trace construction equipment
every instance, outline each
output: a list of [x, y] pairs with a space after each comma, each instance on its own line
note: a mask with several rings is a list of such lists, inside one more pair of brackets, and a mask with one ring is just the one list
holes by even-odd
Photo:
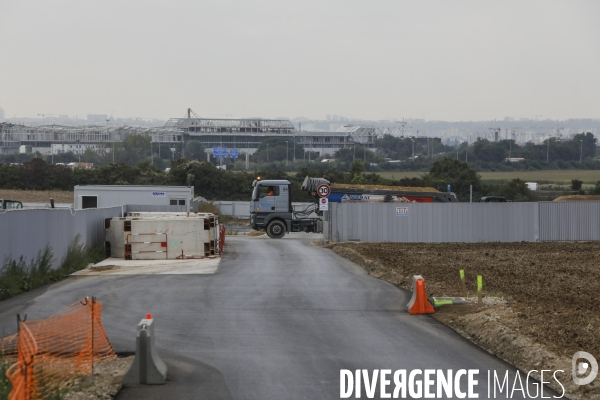
[[0, 209], [7, 210], [17, 209], [21, 209], [24, 207], [23, 206], [22, 202], [14, 200], [2, 199], [0, 199]]
[[286, 232], [322, 232], [322, 225], [321, 212], [318, 211], [318, 206], [316, 202], [303, 210], [297, 211], [292, 208], [290, 193], [291, 183], [286, 180], [255, 180], [252, 185], [253, 190], [252, 199], [250, 203], [250, 209], [251, 225], [253, 229], [258, 230], [266, 231], [270, 238], [282, 238]]
[[[431, 188], [399, 187], [389, 187], [373, 185], [347, 185], [337, 184], [331, 185], [328, 180], [321, 178], [313, 178], [306, 176], [300, 190], [307, 191], [314, 198], [315, 202], [302, 210], [295, 210], [292, 206], [290, 193], [291, 183], [287, 180], [255, 180], [251, 186], [253, 190], [250, 208], [251, 227], [256, 230], [264, 231], [272, 238], [281, 238], [288, 232], [322, 232], [323, 227], [322, 218], [322, 213], [319, 209], [319, 200], [323, 197], [327, 197], [329, 202], [396, 202], [409, 203], [456, 202], [457, 198], [454, 193], [444, 193]], [[327, 191], [327, 196], [319, 196], [319, 192], [325, 186]]]

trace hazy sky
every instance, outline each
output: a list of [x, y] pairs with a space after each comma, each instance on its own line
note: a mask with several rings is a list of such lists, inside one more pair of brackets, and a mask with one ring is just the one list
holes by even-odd
[[560, 119], [590, 117], [600, 118], [600, 1], [481, 1], [320, 0], [316, 1], [255, 0], [233, 1], [111, 1], [18, 1], [0, 0], [0, 104], [7, 116], [32, 117], [42, 113], [84, 116], [89, 113], [111, 114], [117, 117], [161, 118], [183, 117], [188, 106], [203, 117], [304, 117], [322, 119], [328, 114], [367, 119], [421, 118], [456, 121], [530, 117]]

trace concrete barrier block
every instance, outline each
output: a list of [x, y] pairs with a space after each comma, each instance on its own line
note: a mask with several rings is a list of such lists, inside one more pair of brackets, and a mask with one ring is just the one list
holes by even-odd
[[155, 345], [154, 322], [153, 318], [147, 318], [141, 320], [137, 327], [136, 346], [136, 355], [133, 363], [123, 379], [123, 383], [128, 385], [143, 384], [165, 384], [167, 375], [167, 366], [159, 356]]

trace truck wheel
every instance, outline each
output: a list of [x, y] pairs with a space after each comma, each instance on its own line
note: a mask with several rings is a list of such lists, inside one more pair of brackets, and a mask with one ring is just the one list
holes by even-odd
[[286, 229], [285, 225], [282, 221], [278, 220], [274, 220], [269, 223], [266, 230], [269, 237], [272, 238], [277, 238], [277, 239], [281, 238], [285, 235], [286, 231]]

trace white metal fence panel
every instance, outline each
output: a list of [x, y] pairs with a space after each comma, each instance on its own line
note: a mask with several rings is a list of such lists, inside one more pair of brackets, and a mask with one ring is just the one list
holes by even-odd
[[325, 231], [331, 241], [406, 242], [498, 242], [538, 241], [537, 217], [538, 203], [440, 203], [412, 203], [399, 205], [395, 203], [330, 203], [329, 229]]
[[68, 247], [76, 236], [80, 234], [80, 243], [88, 245], [100, 245], [104, 243], [104, 219], [121, 216], [123, 208], [120, 206], [107, 208], [78, 210], [62, 209], [30, 209], [16, 210], [0, 213], [0, 249], [1, 263], [8, 258], [17, 259], [22, 256], [28, 263], [47, 245], [51, 246], [55, 259], [54, 268], [58, 267], [67, 252]]
[[579, 201], [575, 202], [540, 202], [540, 241], [593, 241], [600, 240], [600, 202], [594, 201]]

